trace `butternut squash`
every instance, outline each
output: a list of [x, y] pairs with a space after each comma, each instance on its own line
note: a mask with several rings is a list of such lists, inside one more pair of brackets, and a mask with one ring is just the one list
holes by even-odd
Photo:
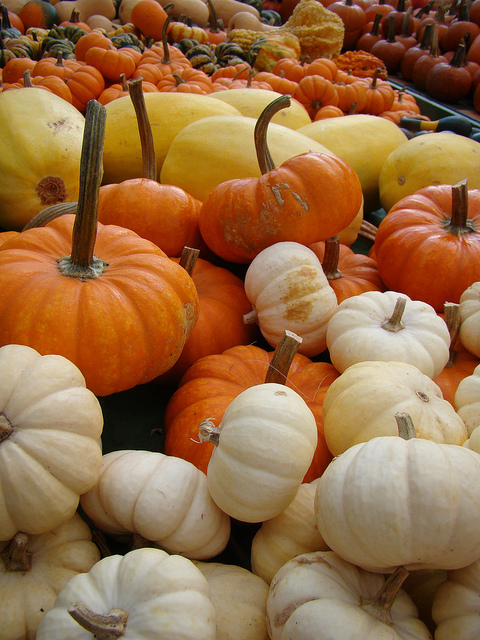
[[[195, 25], [204, 28], [208, 25], [210, 12], [207, 4], [202, 0], [175, 0], [174, 5], [170, 8], [169, 13], [174, 19], [178, 19], [182, 15], [189, 17]], [[164, 6], [170, 3], [170, 0], [159, 0], [160, 4]], [[222, 16], [218, 15], [219, 19]], [[239, 2], [238, 4], [244, 4]]]
[[269, 31], [278, 29], [278, 27], [264, 23], [253, 13], [249, 11], [242, 10], [234, 14], [228, 23], [226, 31], [228, 33], [234, 29], [243, 29], [255, 31]]
[[79, 13], [79, 21], [85, 22], [90, 16], [97, 14], [102, 15], [111, 20], [115, 18], [116, 14], [116, 9], [113, 0], [61, 0], [54, 5], [60, 18], [63, 21], [69, 20], [73, 9], [78, 9]]
[[228, 25], [232, 17], [239, 12], [248, 12], [253, 14], [258, 19], [260, 19], [260, 14], [256, 8], [238, 0], [212, 0], [212, 2], [218, 18], [222, 20], [224, 25]]

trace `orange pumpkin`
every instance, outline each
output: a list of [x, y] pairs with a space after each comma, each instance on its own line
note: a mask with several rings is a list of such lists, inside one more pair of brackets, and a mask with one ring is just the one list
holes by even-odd
[[191, 67], [178, 70], [170, 74], [166, 74], [156, 85], [159, 91], [174, 91], [207, 95], [213, 92], [213, 84], [209, 76], [201, 70]]
[[80, 174], [80, 192], [77, 216], [66, 215], [53, 220], [47, 226], [25, 230], [0, 246], [0, 269], [1, 309], [0, 345], [15, 343], [31, 346], [43, 355], [51, 353], [63, 355], [74, 363], [84, 375], [89, 389], [100, 396], [122, 391], [151, 380], [173, 366], [198, 317], [198, 297], [192, 279], [183, 268], [171, 261], [155, 244], [122, 227], [97, 224], [96, 216], [103, 149], [103, 133], [106, 116], [104, 107], [92, 99], [87, 108]]
[[85, 64], [80, 67], [73, 73], [71, 77], [65, 80], [72, 96], [72, 103], [81, 113], [85, 113], [88, 102], [93, 99], [97, 99], [105, 88], [105, 81], [100, 71], [94, 67]]
[[[206, 356], [199, 359], [187, 370], [178, 387], [167, 404], [164, 422], [166, 432], [165, 445], [165, 453], [186, 459], [205, 472], [214, 446], [209, 443], [200, 443], [198, 439], [198, 428], [201, 421], [207, 417], [218, 427], [226, 409], [233, 399], [246, 389], [266, 381], [274, 352], [268, 352], [254, 345], [232, 347], [221, 354]], [[297, 353], [294, 357], [289, 369], [286, 385], [296, 390], [305, 400], [315, 416], [318, 433], [318, 445], [312, 463], [303, 481], [309, 482], [322, 474], [333, 457], [326, 445], [323, 430], [322, 403], [329, 386], [339, 375], [332, 364], [321, 362], [313, 362], [307, 357]]]
[[60, 20], [55, 6], [46, 0], [30, 0], [23, 5], [18, 13], [18, 15], [24, 26], [25, 30], [34, 27], [49, 29], [53, 27], [54, 24], [58, 24]]
[[113, 82], [119, 82], [122, 74], [129, 80], [136, 68], [136, 63], [131, 54], [121, 49], [105, 49], [101, 47], [92, 46], [85, 52], [85, 63], [97, 69], [101, 73], [104, 78]]
[[36, 62], [31, 72], [32, 77], [52, 75], [59, 77], [63, 80], [72, 76], [75, 70], [82, 66], [82, 62], [72, 59], [66, 59], [64, 60], [61, 52], [58, 53], [57, 58], [49, 57], [44, 58]]
[[333, 82], [322, 76], [316, 75], [307, 75], [300, 80], [292, 96], [306, 108], [312, 120], [320, 108], [327, 105], [337, 106], [339, 102], [339, 97]]
[[308, 244], [326, 239], [346, 228], [357, 215], [363, 200], [362, 190], [358, 176], [348, 164], [336, 156], [318, 153], [307, 153], [291, 157], [279, 167], [275, 168], [266, 144], [266, 135], [268, 124], [274, 113], [290, 103], [290, 96], [280, 96], [265, 109], [258, 120], [255, 132], [255, 143], [261, 171], [263, 175], [259, 178], [233, 179], [219, 184], [209, 194], [203, 203], [200, 215], [200, 231], [206, 243], [215, 254], [230, 262], [248, 263], [266, 247], [281, 241], [290, 241]]
[[47, 90], [57, 95], [72, 105], [72, 95], [69, 88], [64, 81], [60, 77], [53, 75], [48, 75], [44, 77], [40, 76], [32, 78], [31, 81], [32, 86]]
[[2, 71], [2, 83], [15, 83], [22, 79], [24, 73], [28, 68], [31, 73], [37, 62], [29, 58], [25, 57], [26, 58], [12, 58], [7, 61]]
[[77, 61], [85, 61], [85, 55], [89, 48], [93, 46], [102, 48], [107, 50], [115, 48], [112, 41], [105, 35], [102, 32], [94, 30], [80, 37], [75, 44], [75, 57]]
[[144, 37], [156, 40], [161, 40], [162, 36], [162, 29], [164, 24], [168, 17], [166, 12], [160, 3], [155, 0], [140, 0], [133, 5], [131, 13], [130, 21], [137, 27]]

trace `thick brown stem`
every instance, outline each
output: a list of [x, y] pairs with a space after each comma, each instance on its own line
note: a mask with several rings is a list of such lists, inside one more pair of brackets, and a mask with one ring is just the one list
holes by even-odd
[[13, 432], [13, 427], [10, 421], [7, 417], [4, 412], [0, 412], [0, 443], [7, 439]]
[[27, 551], [28, 535], [22, 532], [18, 532], [14, 537], [10, 544], [0, 555], [1, 560], [4, 562], [7, 572], [19, 572], [24, 573], [31, 570], [32, 553]]
[[412, 420], [409, 414], [404, 412], [397, 412], [394, 416], [396, 421], [398, 430], [399, 436], [406, 440], [408, 440], [416, 437], [416, 434]]
[[64, 275], [82, 280], [88, 280], [100, 276], [106, 267], [105, 263], [93, 255], [97, 231], [99, 191], [103, 173], [102, 163], [106, 117], [106, 108], [95, 100], [90, 100], [87, 106], [80, 167], [79, 200], [72, 235], [72, 254], [58, 260], [58, 270]]
[[384, 329], [395, 333], [405, 328], [401, 321], [405, 308], [407, 300], [403, 297], [399, 296], [396, 301], [394, 309], [392, 315], [388, 320], [381, 324], [381, 327]]
[[142, 84], [143, 80], [142, 77], [130, 80], [127, 84], [130, 97], [132, 101], [136, 115], [141, 144], [142, 154], [142, 178], [149, 179], [155, 181], [157, 174], [156, 158], [152, 131], [146, 108]]
[[452, 213], [450, 219], [446, 218], [444, 228], [457, 237], [462, 237], [477, 231], [472, 220], [468, 218], [468, 191], [467, 180], [465, 179], [452, 186]]
[[361, 604], [361, 608], [381, 622], [390, 626], [393, 625], [391, 610], [396, 597], [404, 581], [410, 573], [403, 567], [398, 567], [388, 578], [377, 593], [373, 599], [365, 599]]
[[325, 246], [324, 255], [322, 263], [322, 268], [328, 280], [333, 280], [342, 278], [344, 276], [338, 268], [340, 250], [339, 246], [340, 246], [339, 236], [337, 235], [325, 240]]
[[269, 365], [264, 383], [274, 383], [285, 384], [287, 380], [289, 370], [292, 362], [303, 339], [289, 330], [285, 330], [282, 340], [277, 345]]
[[106, 615], [97, 614], [89, 610], [86, 606], [81, 603], [76, 603], [69, 606], [67, 611], [78, 624], [93, 635], [96, 640], [114, 640], [125, 633], [128, 614], [124, 611], [120, 609], [113, 609]]
[[201, 250], [188, 247], [184, 247], [180, 259], [179, 263], [187, 272], [191, 276], [192, 276], [200, 251]]
[[257, 120], [254, 132], [254, 139], [257, 158], [261, 173], [263, 175], [275, 169], [275, 164], [268, 148], [267, 141], [267, 132], [269, 123], [275, 114], [282, 109], [291, 105], [291, 95], [285, 94], [272, 101], [263, 111]]

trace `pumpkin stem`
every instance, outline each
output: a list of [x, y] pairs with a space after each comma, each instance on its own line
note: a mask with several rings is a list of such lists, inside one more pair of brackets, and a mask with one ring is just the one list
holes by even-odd
[[179, 263], [187, 272], [191, 276], [192, 276], [197, 260], [199, 256], [200, 250], [198, 249], [188, 247], [184, 247], [180, 259]]
[[325, 246], [322, 264], [322, 268], [327, 279], [330, 280], [340, 279], [344, 276], [338, 268], [340, 249], [340, 245], [339, 236], [337, 235], [325, 240], [324, 246]]
[[444, 305], [444, 317], [450, 336], [450, 340], [449, 359], [445, 366], [447, 368], [452, 367], [455, 363], [457, 355], [456, 345], [459, 335], [461, 323], [460, 309], [459, 304], [447, 302]]
[[72, 235], [72, 254], [58, 260], [57, 267], [61, 274], [83, 280], [88, 280], [100, 276], [107, 266], [105, 262], [95, 257], [93, 253], [96, 238], [98, 215], [98, 202], [99, 190], [103, 172], [102, 163], [104, 137], [106, 118], [106, 108], [97, 101], [92, 99], [87, 104], [80, 168], [79, 198]]
[[0, 412], [0, 443], [7, 439], [13, 432], [13, 427], [11, 423], [7, 417], [4, 412]]
[[32, 88], [34, 86], [31, 79], [31, 74], [30, 69], [26, 69], [23, 73], [24, 87]]
[[289, 370], [292, 362], [303, 339], [291, 331], [285, 330], [282, 338], [277, 345], [270, 361], [265, 380], [265, 383], [274, 383], [285, 384], [287, 380]]
[[201, 442], [209, 442], [218, 447], [219, 439], [221, 428], [216, 426], [210, 417], [201, 421], [199, 425], [199, 438]]
[[361, 604], [361, 608], [383, 623], [392, 626], [393, 622], [391, 614], [391, 609], [399, 590], [409, 573], [404, 567], [398, 567], [388, 578], [377, 593], [372, 599], [364, 599]]
[[408, 440], [416, 437], [416, 433], [411, 417], [408, 413], [404, 412], [398, 412], [394, 414], [397, 425], [399, 436], [406, 440]]
[[20, 572], [24, 573], [30, 571], [31, 567], [32, 553], [27, 551], [28, 535], [22, 532], [18, 532], [14, 537], [10, 544], [0, 555], [6, 567], [7, 572]]
[[76, 603], [69, 606], [67, 611], [77, 623], [94, 636], [98, 640], [114, 640], [125, 633], [128, 614], [121, 609], [112, 609], [108, 614], [103, 615], [92, 612], [82, 603]]
[[163, 25], [162, 30], [162, 35], [163, 57], [161, 60], [162, 64], [171, 64], [171, 58], [170, 51], [167, 34], [167, 30], [172, 20], [169, 10], [174, 6], [171, 2], [163, 7], [167, 13], [167, 17]]
[[156, 158], [152, 131], [146, 107], [142, 85], [143, 79], [141, 77], [127, 81], [129, 94], [135, 110], [141, 143], [142, 155], [142, 177], [156, 182], [157, 173]]
[[66, 203], [58, 203], [40, 211], [34, 216], [30, 220], [24, 227], [22, 231], [32, 228], [45, 226], [53, 220], [66, 214], [76, 214], [78, 204], [75, 202], [70, 202]]
[[244, 324], [253, 324], [257, 322], [258, 321], [258, 317], [257, 313], [255, 309], [252, 309], [251, 311], [243, 315], [243, 320]]
[[462, 237], [477, 231], [472, 220], [468, 218], [468, 193], [467, 178], [452, 186], [452, 211], [451, 218], [445, 220], [444, 228], [457, 237]]
[[255, 126], [254, 135], [254, 139], [257, 158], [261, 173], [263, 175], [275, 169], [275, 165], [267, 144], [267, 132], [268, 126], [273, 116], [280, 110], [291, 105], [291, 96], [286, 94], [277, 98], [267, 105], [258, 118]]
[[395, 305], [394, 310], [391, 317], [383, 323], [381, 325], [382, 328], [395, 333], [405, 328], [401, 321], [406, 305], [407, 299], [401, 296], [399, 296], [396, 301]]

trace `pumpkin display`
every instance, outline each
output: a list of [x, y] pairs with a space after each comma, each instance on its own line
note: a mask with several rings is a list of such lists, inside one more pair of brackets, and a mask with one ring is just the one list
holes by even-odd
[[206, 579], [210, 588], [210, 597], [215, 609], [216, 616], [217, 632], [216, 640], [230, 640], [234, 637], [238, 640], [269, 640], [266, 624], [266, 604], [269, 591], [267, 583], [261, 578], [245, 568], [235, 565], [229, 565], [219, 562], [208, 562], [194, 561], [195, 566], [199, 569]]
[[302, 342], [298, 349], [299, 353], [312, 357], [323, 352], [326, 347], [326, 336], [328, 323], [337, 309], [337, 298], [325, 275], [320, 262], [314, 252], [304, 245], [293, 242], [278, 242], [258, 253], [247, 269], [244, 283], [246, 295], [252, 306], [252, 311], [244, 316], [245, 322], [257, 322], [262, 334], [270, 345], [275, 347], [281, 339], [285, 330], [291, 331], [302, 338]]
[[450, 335], [445, 322], [430, 305], [390, 290], [382, 292], [369, 291], [347, 298], [340, 304], [327, 326], [326, 341], [332, 363], [340, 373], [355, 363], [368, 360], [397, 361], [406, 362], [415, 366], [423, 373], [433, 379], [439, 375], [449, 358]]
[[142, 640], [161, 640], [179, 636], [187, 640], [214, 640], [216, 636], [215, 611], [212, 603], [207, 580], [191, 561], [181, 556], [168, 554], [160, 549], [150, 548], [140, 548], [122, 555], [112, 555], [104, 558], [95, 564], [89, 572], [78, 575], [71, 579], [60, 592], [53, 607], [45, 616], [39, 626], [36, 640], [68, 640], [82, 640], [92, 636], [108, 638], [114, 628], [114, 636]]
[[173, 262], [153, 243], [122, 227], [97, 223], [98, 201], [102, 145], [97, 143], [105, 108], [95, 101], [89, 101], [87, 113], [88, 128], [84, 149], [81, 174], [85, 182], [81, 191], [76, 216], [66, 215], [52, 221], [45, 227], [28, 229], [0, 247], [0, 287], [2, 291], [2, 327], [0, 333], [0, 344], [19, 343], [28, 344], [43, 353], [60, 353], [77, 365], [86, 379], [87, 387], [97, 395], [107, 395], [152, 380], [172, 366], [178, 358], [198, 316], [198, 297], [193, 281], [183, 268]]
[[[50, 92], [27, 87], [14, 91], [0, 92], [0, 118], [3, 124], [0, 135], [0, 226], [6, 230], [21, 230], [34, 215], [55, 203], [76, 201], [78, 197], [80, 161], [84, 128], [84, 117], [78, 110], [61, 98]], [[28, 152], [33, 143], [36, 149], [35, 155]]]
[[292, 157], [276, 169], [266, 144], [266, 134], [271, 116], [290, 102], [289, 96], [283, 96], [273, 101], [264, 111], [258, 120], [255, 130], [255, 145], [262, 175], [260, 178], [247, 178], [223, 182], [213, 189], [203, 202], [200, 217], [200, 231], [206, 243], [216, 255], [231, 262], [250, 263], [263, 249], [277, 242], [291, 241], [305, 244], [326, 239], [348, 226], [354, 219], [364, 202], [360, 182], [354, 170], [340, 158], [326, 154], [307, 153]]
[[182, 459], [151, 451], [122, 450], [104, 454], [97, 483], [82, 496], [81, 505], [88, 517], [100, 530], [115, 536], [137, 534], [169, 552], [201, 560], [213, 557], [225, 549], [230, 533], [230, 518], [215, 505], [208, 492], [206, 475], [192, 464]]
[[293, 500], [311, 463], [317, 443], [317, 429], [314, 415], [304, 400], [296, 391], [279, 383], [264, 383], [247, 388], [228, 405], [218, 429], [208, 418], [199, 423], [199, 437], [202, 442], [213, 442], [215, 447], [207, 467], [208, 488], [213, 499], [224, 512], [243, 522], [262, 522], [281, 513]]
[[259, 576], [269, 584], [283, 565], [296, 556], [313, 551], [324, 551], [328, 549], [319, 532], [314, 507], [315, 494], [318, 478], [309, 483], [302, 483], [294, 499], [286, 509], [277, 516], [264, 522], [253, 538], [251, 546], [251, 563], [253, 573]]
[[439, 443], [462, 445], [468, 437], [467, 429], [461, 416], [457, 414], [453, 406], [445, 399], [436, 383], [411, 364], [400, 362], [365, 361], [351, 365], [329, 386], [322, 405], [325, 437], [329, 449], [336, 457], [352, 446], [379, 436], [396, 435], [398, 431], [395, 415], [398, 411], [405, 411], [410, 415], [414, 423], [417, 436]]
[[30, 347], [16, 344], [9, 344], [0, 348], [0, 376], [1, 380], [0, 407], [0, 505], [0, 541], [10, 541], [18, 531], [27, 534], [42, 534], [61, 525], [72, 517], [78, 506], [80, 496], [91, 488], [97, 480], [101, 462], [100, 439], [103, 427], [103, 414], [97, 398], [85, 386], [85, 381], [80, 371], [72, 362], [59, 355], [42, 355]]
[[73, 576], [81, 572], [88, 572], [100, 559], [100, 552], [92, 540], [90, 528], [78, 514], [74, 513], [71, 518], [52, 530], [41, 534], [28, 536], [21, 532], [17, 533], [11, 541], [0, 543], [0, 615], [3, 627], [2, 633], [5, 640], [34, 640], [38, 625], [46, 612], [52, 608], [58, 593]]
[[271, 584], [267, 605], [267, 621], [271, 640], [302, 640], [307, 639], [329, 640], [335, 637], [340, 637], [345, 640], [353, 640], [360, 637], [375, 640], [399, 640], [407, 637], [417, 640], [432, 640], [432, 636], [425, 625], [418, 619], [416, 606], [401, 586], [409, 572], [402, 568], [387, 578], [354, 565], [332, 551], [318, 551], [299, 555], [286, 563], [276, 574]]
[[315, 498], [315, 508], [320, 533], [329, 547], [344, 559], [367, 570], [382, 573], [389, 573], [399, 566], [409, 569], [458, 569], [480, 558], [480, 523], [477, 516], [477, 505], [480, 501], [477, 486], [480, 463], [480, 455], [466, 447], [450, 444], [439, 444], [427, 439], [414, 437], [414, 427], [407, 413], [397, 417], [401, 436], [380, 436], [351, 447], [334, 460], [320, 478]]
[[473, 354], [480, 358], [480, 333], [478, 330], [478, 322], [480, 315], [480, 281], [475, 281], [470, 285], [461, 293], [459, 301], [460, 317], [461, 322], [459, 335], [461, 343]]
[[466, 426], [469, 436], [471, 436], [473, 432], [480, 424], [480, 365], [477, 365], [471, 375], [465, 377], [458, 385], [454, 398], [454, 405], [457, 412], [464, 422]]

